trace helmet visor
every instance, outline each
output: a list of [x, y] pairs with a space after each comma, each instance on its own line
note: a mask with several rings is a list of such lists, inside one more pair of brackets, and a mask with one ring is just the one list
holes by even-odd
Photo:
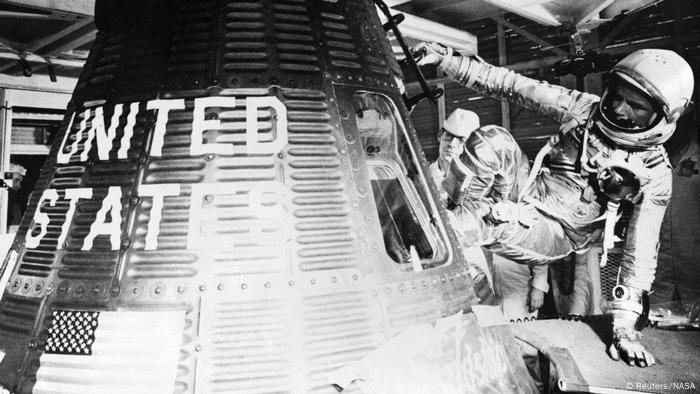
[[661, 107], [657, 100], [643, 90], [614, 73], [610, 84], [606, 90], [601, 100], [600, 108], [603, 121], [619, 131], [631, 133], [639, 133], [647, 131], [657, 125], [664, 115]]

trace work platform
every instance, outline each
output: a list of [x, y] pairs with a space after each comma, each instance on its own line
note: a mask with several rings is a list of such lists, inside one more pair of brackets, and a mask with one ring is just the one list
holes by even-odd
[[643, 330], [643, 343], [656, 359], [656, 365], [646, 368], [633, 367], [621, 362], [614, 361], [607, 356], [606, 347], [611, 341], [610, 316], [592, 316], [583, 321], [563, 320], [540, 320], [511, 324], [511, 330], [516, 338], [533, 344], [550, 357], [557, 369], [554, 381], [558, 387], [551, 389], [563, 391], [606, 393], [623, 392], [656, 392], [660, 393], [679, 392], [691, 393], [700, 390], [700, 369], [697, 364], [700, 359], [700, 331], [696, 330], [675, 331], [650, 327]]

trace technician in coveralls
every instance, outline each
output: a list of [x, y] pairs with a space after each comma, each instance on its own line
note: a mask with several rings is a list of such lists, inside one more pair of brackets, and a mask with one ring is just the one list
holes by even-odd
[[642, 313], [642, 300], [654, 280], [660, 227], [671, 196], [671, 168], [663, 144], [674, 132], [677, 121], [691, 100], [694, 81], [692, 70], [685, 60], [671, 50], [647, 49], [634, 52], [616, 64], [611, 73], [611, 82], [601, 97], [528, 78], [504, 68], [492, 66], [475, 57], [464, 56], [436, 43], [421, 43], [413, 49], [420, 58], [419, 65], [436, 64], [440, 70], [462, 85], [487, 95], [501, 98], [554, 118], [561, 123], [560, 131], [542, 148], [531, 168], [511, 134], [503, 128], [484, 128], [472, 133], [459, 160], [453, 161], [444, 185], [454, 205], [454, 227], [459, 231], [463, 245], [484, 245], [507, 258], [525, 264], [553, 262], [575, 251], [585, 250], [604, 233], [604, 245], [610, 246], [618, 206], [623, 200], [633, 204], [633, 211], [625, 233], [624, 252], [613, 308], [613, 342], [607, 351], [615, 361], [621, 357], [631, 365], [650, 366], [656, 362], [642, 344], [635, 324]]

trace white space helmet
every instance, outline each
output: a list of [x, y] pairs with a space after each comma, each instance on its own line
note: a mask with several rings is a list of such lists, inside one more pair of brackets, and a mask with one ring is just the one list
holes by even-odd
[[[670, 138], [675, 129], [676, 122], [690, 102], [693, 93], [694, 79], [691, 67], [682, 57], [670, 50], [652, 49], [644, 49], [633, 52], [615, 65], [611, 72], [611, 82], [603, 94], [596, 115], [596, 124], [603, 134], [619, 146], [642, 148], [661, 144]], [[656, 108], [658, 115], [650, 124], [642, 128], [630, 126], [615, 120], [611, 90], [616, 88], [616, 84], [627, 83], [647, 97]]]

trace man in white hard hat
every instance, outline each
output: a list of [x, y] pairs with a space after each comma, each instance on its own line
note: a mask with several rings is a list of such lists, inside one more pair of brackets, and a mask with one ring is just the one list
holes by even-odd
[[[453, 160], [459, 158], [464, 152], [466, 141], [473, 132], [481, 128], [479, 116], [473, 111], [457, 108], [447, 118], [438, 134], [439, 148], [439, 156], [430, 166], [430, 173], [439, 190], [441, 201], [447, 201], [448, 197], [443, 182]], [[531, 313], [535, 311], [543, 304], [544, 294], [548, 291], [547, 276], [547, 266], [532, 266], [524, 271], [526, 277], [531, 277], [527, 299], [522, 302]], [[484, 272], [489, 283], [500, 288], [504, 283], [494, 284], [491, 271], [497, 267], [490, 268], [483, 256], [480, 248], [470, 248], [466, 247], [465, 253], [470, 261]], [[520, 270], [516, 269], [504, 269], [507, 275], [499, 275], [502, 278], [517, 276]], [[485, 126], [486, 129], [501, 128], [498, 126]], [[504, 261], [503, 265], [508, 264]]]
[[19, 164], [11, 163], [8, 169], [13, 178], [6, 180], [9, 185], [8, 190], [9, 195], [8, 198], [9, 203], [8, 206], [7, 225], [19, 225], [27, 203], [27, 193], [22, 190], [22, 182], [26, 173], [26, 168]]
[[[448, 197], [443, 185], [446, 173], [453, 160], [458, 159], [464, 150], [464, 144], [469, 135], [480, 127], [480, 120], [477, 113], [457, 107], [445, 120], [442, 127], [438, 133], [438, 157], [429, 167], [430, 173], [433, 180], [438, 187], [441, 202], [446, 203]], [[493, 283], [489, 265], [482, 249], [477, 246], [465, 248], [464, 253], [470, 263], [470, 273], [475, 281], [483, 273], [488, 283], [492, 287]]]
[[[462, 166], [450, 166], [454, 180], [446, 190], [457, 206], [453, 212], [464, 243], [487, 245], [495, 252], [521, 263], [550, 263], [574, 251], [584, 251], [603, 236], [604, 247], [610, 246], [619, 204], [629, 205], [633, 209], [624, 236], [624, 251], [618, 285], [614, 289], [612, 341], [607, 351], [614, 360], [622, 358], [629, 364], [643, 367], [655, 364], [654, 356], [641, 344], [639, 330], [644, 324], [644, 304], [654, 278], [660, 226], [671, 195], [671, 168], [663, 144], [672, 134], [678, 119], [691, 101], [694, 79], [691, 67], [681, 56], [669, 50], [649, 49], [635, 51], [616, 64], [611, 71], [611, 81], [601, 97], [530, 79], [504, 68], [492, 66], [469, 54], [457, 54], [451, 49], [435, 43], [421, 43], [414, 49], [421, 57], [419, 65], [433, 64], [459, 83], [484, 94], [505, 99], [553, 118], [561, 123], [559, 134], [551, 138], [538, 155], [530, 172], [529, 163], [518, 155], [519, 149], [509, 133], [472, 133], [461, 158]], [[472, 138], [484, 142], [470, 144]], [[498, 186], [498, 194], [490, 192]]]
[[459, 108], [457, 108], [448, 116], [438, 134], [438, 141], [439, 145], [438, 158], [430, 166], [430, 173], [433, 179], [438, 186], [442, 202], [447, 199], [447, 194], [442, 185], [446, 172], [449, 167], [452, 160], [459, 157], [462, 153], [464, 149], [464, 144], [467, 138], [472, 132], [480, 127], [480, 121], [478, 115], [472, 111]]
[[26, 169], [21, 165], [13, 163], [10, 163], [9, 171], [12, 175], [11, 183], [10, 185], [10, 189], [17, 190], [21, 188], [21, 184], [26, 173]]

